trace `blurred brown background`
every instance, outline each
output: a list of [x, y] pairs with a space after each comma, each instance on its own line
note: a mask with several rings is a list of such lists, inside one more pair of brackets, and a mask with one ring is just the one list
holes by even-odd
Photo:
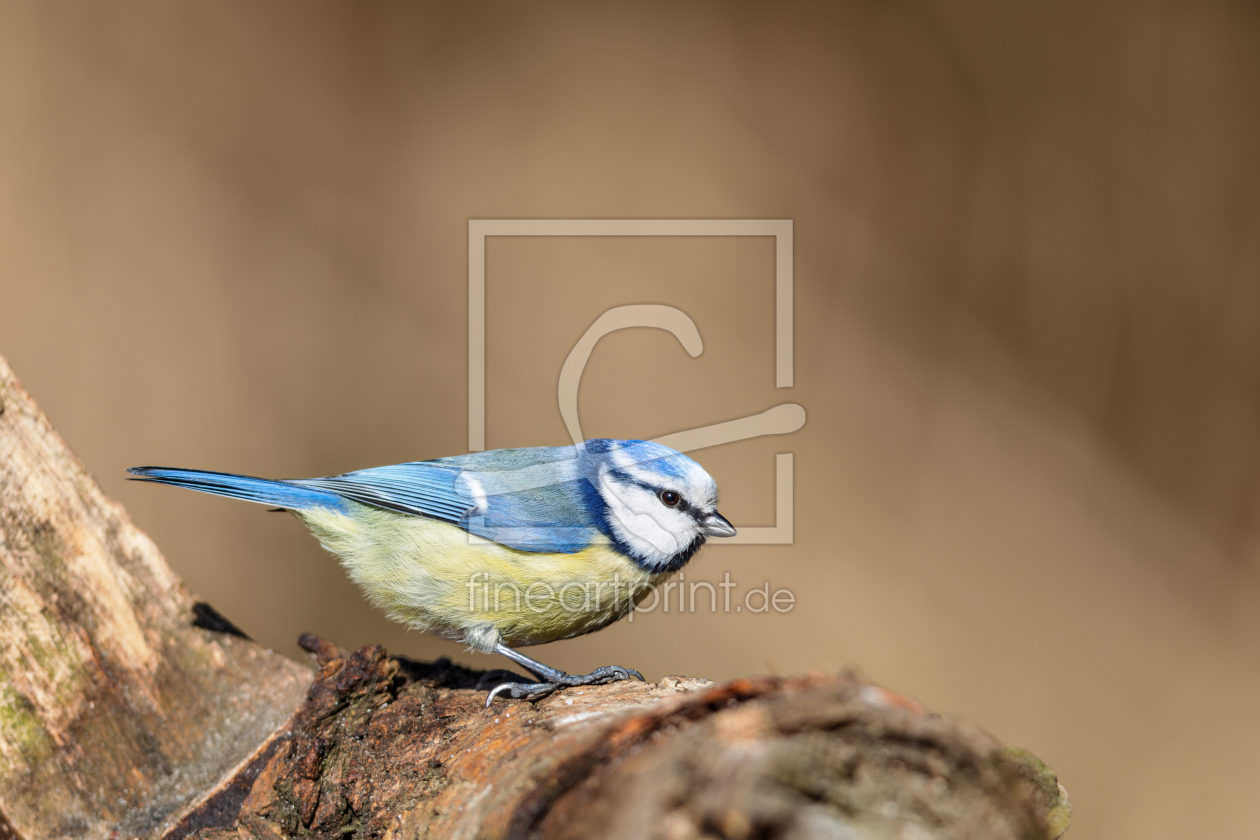
[[799, 401], [810, 414], [800, 433], [698, 452], [724, 489], [723, 510], [740, 525], [771, 524], [773, 453], [796, 452], [796, 545], [710, 548], [688, 577], [792, 588], [798, 605], [789, 615], [652, 614], [537, 654], [571, 671], [610, 663], [711, 677], [860, 665], [870, 677], [975, 720], [1051, 762], [1073, 794], [1075, 838], [1255, 837], [1254, 789], [1260, 777], [1260, 287], [1260, 9], [1251, 2], [991, 2], [574, 5], [260, 2], [100, 3], [7, 2], [0, 7], [0, 347], [74, 449], [159, 544], [190, 587], [263, 642], [292, 655], [301, 630], [414, 655], [471, 658], [456, 646], [405, 632], [374, 612], [295, 521], [254, 506], [124, 481], [124, 467], [150, 463], [301, 477], [466, 451], [466, 231], [468, 218], [793, 218], [796, 236], [796, 388], [773, 388], [773, 253], [769, 240], [492, 239], [488, 257], [488, 445], [564, 443], [554, 386], [565, 352], [604, 308], [631, 302], [671, 303], [693, 315], [707, 344], [695, 360], [661, 331], [624, 331], [601, 342], [583, 379], [582, 418], [588, 436], [655, 436]]

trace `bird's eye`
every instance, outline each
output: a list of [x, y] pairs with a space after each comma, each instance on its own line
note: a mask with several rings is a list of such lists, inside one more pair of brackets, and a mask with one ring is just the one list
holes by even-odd
[[670, 490], [664, 490], [659, 492], [658, 496], [661, 502], [668, 507], [677, 507], [681, 501], [681, 497], [677, 492]]

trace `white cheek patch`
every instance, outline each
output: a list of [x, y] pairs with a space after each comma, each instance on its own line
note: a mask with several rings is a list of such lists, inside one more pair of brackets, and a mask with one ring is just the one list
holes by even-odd
[[618, 536], [653, 559], [662, 562], [682, 551], [691, 540], [683, 541], [680, 526], [685, 526], [684, 521], [670, 522], [675, 518], [682, 519], [682, 515], [664, 508], [655, 495], [639, 487], [620, 485], [606, 473], [601, 478], [604, 498], [612, 515], [611, 523]]

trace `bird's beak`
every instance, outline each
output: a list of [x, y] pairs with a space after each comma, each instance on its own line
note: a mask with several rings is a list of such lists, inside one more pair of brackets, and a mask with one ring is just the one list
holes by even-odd
[[708, 515], [701, 521], [702, 531], [706, 536], [725, 537], [735, 536], [737, 532], [732, 524], [716, 511]]

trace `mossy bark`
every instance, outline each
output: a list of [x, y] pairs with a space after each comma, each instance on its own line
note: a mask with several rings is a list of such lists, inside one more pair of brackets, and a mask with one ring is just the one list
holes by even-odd
[[59, 437], [0, 358], [0, 813], [10, 832], [28, 838], [157, 836], [248, 754], [302, 703], [310, 671], [237, 635], [200, 628], [207, 609], [198, 605], [172, 572], [155, 546], [104, 493]]

